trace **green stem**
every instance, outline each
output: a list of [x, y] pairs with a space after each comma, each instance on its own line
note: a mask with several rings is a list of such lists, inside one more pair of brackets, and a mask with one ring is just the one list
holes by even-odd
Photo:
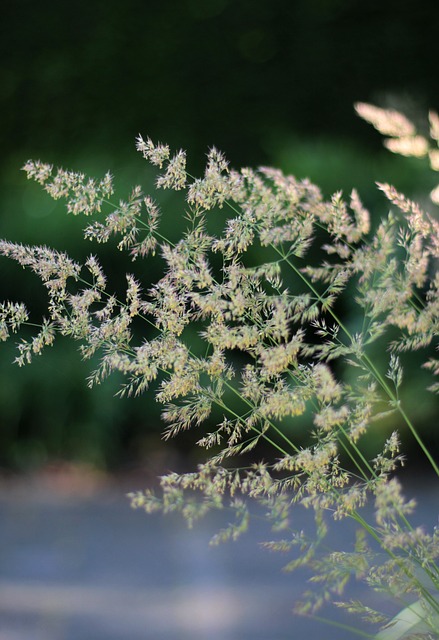
[[366, 638], [372, 639], [376, 638], [376, 634], [370, 634], [366, 632], [362, 631], [357, 628], [347, 624], [335, 621], [331, 619], [324, 617], [315, 615], [311, 615], [310, 618], [319, 622], [341, 629], [349, 631], [361, 637]]

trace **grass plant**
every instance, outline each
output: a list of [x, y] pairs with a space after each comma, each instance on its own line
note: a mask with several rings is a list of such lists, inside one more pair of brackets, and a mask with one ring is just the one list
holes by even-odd
[[[160, 489], [130, 493], [132, 506], [150, 511], [181, 512], [190, 525], [212, 509], [233, 509], [237, 518], [214, 537], [213, 544], [236, 538], [247, 529], [255, 503], [262, 507], [273, 528], [273, 540], [262, 543], [270, 550], [288, 553], [287, 571], [306, 566], [311, 572], [310, 587], [295, 608], [299, 614], [318, 616], [321, 607], [330, 601], [364, 619], [351, 628], [361, 636], [387, 640], [415, 637], [439, 638], [439, 530], [428, 531], [410, 523], [415, 501], [405, 499], [400, 480], [406, 454], [401, 448], [399, 430], [406, 430], [438, 482], [439, 464], [411, 417], [404, 393], [404, 361], [408, 351], [420, 351], [431, 380], [425, 394], [438, 394], [439, 361], [436, 356], [439, 317], [439, 223], [435, 217], [387, 183], [377, 184], [391, 207], [387, 216], [375, 222], [354, 190], [347, 200], [340, 191], [327, 200], [316, 185], [270, 168], [231, 170], [222, 152], [210, 149], [203, 177], [195, 178], [188, 171], [186, 154], [138, 136], [137, 149], [158, 171], [156, 187], [180, 192], [187, 227], [175, 243], [161, 236], [159, 205], [137, 185], [125, 199], [115, 203], [112, 175], [97, 180], [38, 161], [27, 161], [23, 170], [54, 199], [65, 198], [69, 214], [86, 216], [84, 238], [101, 244], [117, 239], [117, 248], [143, 264], [139, 276], [127, 273], [125, 290], [113, 292], [98, 258], [92, 253], [82, 265], [58, 249], [0, 241], [0, 253], [34, 272], [44, 284], [48, 295], [47, 316], [36, 324], [22, 302], [4, 302], [0, 308], [0, 339], [5, 340], [26, 324], [36, 328], [33, 338], [18, 343], [17, 365], [27, 364], [60, 334], [78, 340], [83, 359], [99, 356], [99, 364], [87, 381], [93, 387], [118, 370], [126, 377], [120, 395], [139, 395], [152, 386], [156, 401], [162, 404], [165, 441], [191, 429], [205, 454], [199, 466], [188, 473], [170, 473], [160, 478]], [[402, 113], [357, 103], [356, 112], [386, 136], [385, 145], [397, 154], [428, 158], [433, 170], [439, 170], [439, 118], [433, 111], [429, 116], [429, 137], [420, 134]], [[396, 616], [343, 596], [351, 579], [361, 580], [373, 591], [386, 594], [400, 606]], [[324, 543], [331, 520], [353, 521], [358, 529], [352, 550], [327, 550]], [[292, 513], [299, 504], [315, 512], [315, 533], [294, 530]], [[386, 354], [385, 369], [373, 359], [377, 349]], [[150, 275], [159, 263], [161, 276], [154, 283]], [[397, 427], [389, 433], [381, 424], [388, 424], [389, 416]], [[373, 504], [372, 517], [365, 515], [364, 505]], [[307, 425], [306, 437], [294, 424]], [[430, 196], [439, 205], [438, 187]], [[373, 428], [372, 456], [368, 435]]]

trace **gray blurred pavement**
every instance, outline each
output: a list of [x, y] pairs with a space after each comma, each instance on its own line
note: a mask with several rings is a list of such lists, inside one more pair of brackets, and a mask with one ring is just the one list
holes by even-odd
[[[253, 522], [248, 534], [238, 541], [215, 547], [208, 547], [209, 538], [225, 523], [226, 514], [220, 513], [188, 530], [180, 518], [147, 515], [131, 509], [123, 488], [110, 485], [86, 495], [80, 495], [42, 490], [29, 484], [15, 488], [7, 485], [0, 486], [0, 640], [312, 640], [316, 639], [347, 640], [354, 637], [353, 633], [292, 615], [292, 607], [306, 586], [302, 575], [282, 573], [281, 568], [289, 559], [279, 554], [271, 554], [259, 547], [257, 542], [270, 538], [269, 529]], [[424, 515], [437, 518], [436, 494], [426, 491]], [[134, 483], [132, 489], [143, 488]]]

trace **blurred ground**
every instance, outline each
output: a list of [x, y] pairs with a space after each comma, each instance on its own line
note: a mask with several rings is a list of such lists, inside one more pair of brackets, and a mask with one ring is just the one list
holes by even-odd
[[[318, 639], [349, 640], [353, 633], [292, 616], [291, 608], [305, 586], [302, 576], [281, 573], [286, 558], [261, 550], [257, 543], [268, 536], [262, 525], [253, 524], [248, 535], [237, 542], [211, 548], [207, 545], [211, 535], [226, 523], [221, 513], [188, 531], [179, 518], [146, 515], [131, 509], [125, 495], [127, 490], [143, 488], [140, 478], [114, 481], [79, 467], [12, 481], [3, 481], [0, 486], [0, 640], [267, 640]], [[437, 494], [425, 487], [421, 492], [421, 516], [437, 519]], [[306, 525], [307, 514], [299, 514], [297, 526]]]

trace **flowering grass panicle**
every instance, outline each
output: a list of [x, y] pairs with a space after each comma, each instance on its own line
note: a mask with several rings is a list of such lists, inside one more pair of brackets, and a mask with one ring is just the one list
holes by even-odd
[[[88, 380], [95, 385], [117, 370], [127, 378], [120, 394], [141, 394], [156, 380], [155, 399], [163, 405], [164, 439], [196, 427], [198, 446], [206, 450], [205, 461], [189, 474], [169, 473], [160, 479], [161, 491], [134, 492], [130, 496], [133, 507], [152, 511], [180, 511], [191, 525], [211, 509], [232, 508], [237, 519], [215, 536], [213, 543], [236, 538], [247, 529], [253, 509], [262, 507], [279, 537], [265, 543], [266, 548], [291, 554], [285, 570], [306, 566], [311, 571], [311, 588], [295, 609], [310, 616], [329, 600], [383, 629], [375, 636], [357, 627], [358, 634], [387, 640], [412, 637], [439, 637], [439, 535], [410, 524], [414, 503], [405, 499], [395, 473], [405, 462], [398, 432], [374, 432], [372, 454], [368, 434], [374, 424], [389, 417], [409, 431], [436, 476], [439, 467], [409, 415], [403, 392], [404, 353], [423, 349], [426, 370], [437, 377], [439, 362], [431, 353], [437, 345], [439, 319], [438, 274], [439, 240], [437, 220], [387, 183], [379, 185], [391, 208], [387, 217], [374, 224], [355, 189], [347, 200], [340, 191], [326, 201], [317, 186], [270, 168], [231, 170], [221, 152], [211, 148], [203, 177], [194, 179], [187, 171], [184, 151], [171, 155], [169, 147], [138, 137], [137, 148], [146, 160], [160, 169], [155, 186], [180, 192], [187, 210], [187, 229], [176, 244], [165, 239], [161, 233], [159, 205], [137, 185], [126, 200], [112, 203], [113, 188], [110, 173], [98, 181], [61, 169], [52, 178], [52, 166], [29, 160], [23, 169], [54, 198], [66, 198], [68, 212], [95, 217], [84, 229], [84, 238], [102, 243], [116, 236], [119, 250], [128, 252], [132, 259], [158, 256], [164, 266], [161, 277], [151, 284], [143, 271], [127, 275], [124, 295], [113, 293], [98, 258], [92, 253], [82, 266], [56, 250], [0, 242], [0, 253], [33, 270], [42, 279], [48, 294], [47, 316], [33, 340], [19, 344], [18, 365], [29, 361], [60, 334], [79, 340], [83, 358], [99, 355], [99, 364]], [[385, 143], [392, 152], [429, 157], [432, 169], [438, 170], [439, 117], [430, 112], [430, 141], [416, 133], [415, 127], [401, 114], [358, 103], [357, 112], [388, 138]], [[361, 602], [339, 602], [351, 579], [361, 580], [373, 590], [385, 591], [403, 607], [394, 618]], [[323, 550], [330, 519], [355, 521], [358, 529], [352, 550]], [[0, 306], [0, 335], [3, 340], [30, 321], [24, 303], [8, 302]], [[315, 511], [315, 534], [294, 531], [289, 517], [298, 504]], [[384, 369], [372, 358], [377, 349], [389, 352]], [[365, 517], [364, 505], [374, 503], [373, 520]], [[439, 385], [433, 378], [429, 390], [438, 393]], [[345, 307], [355, 305], [356, 322]], [[223, 219], [223, 233], [218, 233], [218, 219]], [[435, 189], [430, 196], [439, 203]], [[145, 335], [138, 335], [143, 322]]]

